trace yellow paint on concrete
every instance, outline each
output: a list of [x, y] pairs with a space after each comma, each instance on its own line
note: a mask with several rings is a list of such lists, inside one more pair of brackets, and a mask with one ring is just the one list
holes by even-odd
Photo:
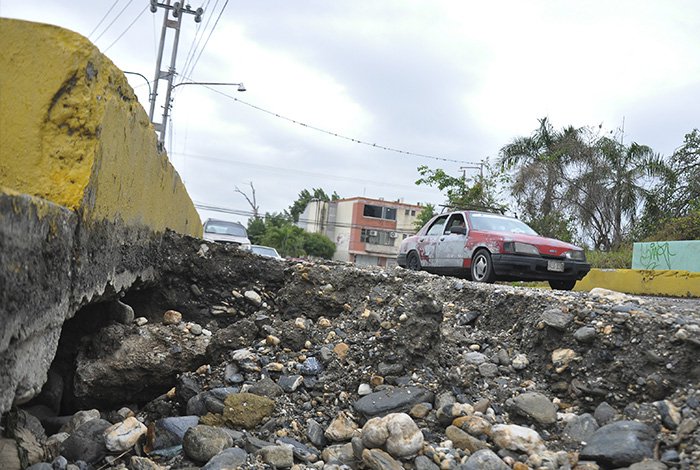
[[683, 297], [700, 297], [700, 273], [695, 272], [668, 270], [643, 270], [621, 269], [592, 269], [583, 280], [577, 282], [574, 291], [589, 291], [593, 288], [599, 287], [630, 294], [655, 295]]
[[202, 230], [198, 214], [178, 174], [169, 162], [166, 154], [157, 150], [156, 136], [147, 116], [122, 72], [87, 39], [73, 32], [50, 25], [0, 18], [0, 186], [49, 200], [78, 212], [87, 219], [116, 221], [147, 226], [158, 232], [168, 228], [186, 235], [201, 236]]

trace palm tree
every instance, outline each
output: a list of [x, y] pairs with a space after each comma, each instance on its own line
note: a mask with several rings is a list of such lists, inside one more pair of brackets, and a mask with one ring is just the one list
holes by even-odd
[[561, 218], [563, 214], [560, 193], [562, 177], [571, 154], [580, 145], [579, 130], [571, 127], [556, 132], [547, 117], [538, 120], [539, 126], [531, 136], [517, 138], [501, 149], [499, 163], [505, 168], [515, 168], [516, 173], [511, 187], [512, 192], [518, 201], [528, 221], [539, 228], [542, 233], [549, 236], [557, 234], [547, 232], [545, 227], [550, 224], [541, 222]]

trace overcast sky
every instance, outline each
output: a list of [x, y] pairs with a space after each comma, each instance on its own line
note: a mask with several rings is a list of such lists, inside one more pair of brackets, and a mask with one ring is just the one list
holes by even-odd
[[[497, 158], [499, 149], [516, 137], [529, 135], [546, 115], [556, 128], [602, 125], [602, 132], [616, 132], [624, 127], [624, 141], [646, 144], [661, 154], [670, 155], [688, 132], [700, 125], [700, 4], [695, 0], [622, 1], [588, 0], [507, 1], [427, 0], [257, 0], [192, 0], [191, 6], [206, 8], [201, 24], [190, 15], [184, 17], [176, 71], [195, 81], [243, 82], [248, 91], [239, 94], [234, 87], [181, 86], [175, 90], [170, 131], [165, 145], [194, 202], [248, 212], [251, 208], [234, 187], [249, 192], [252, 181], [261, 212], [277, 212], [289, 207], [302, 189], [320, 187], [343, 197], [364, 196], [411, 203], [444, 202], [439, 191], [414, 185], [421, 164], [459, 175], [465, 163]], [[142, 73], [152, 81], [164, 10], [150, 13], [147, 0], [0, 0], [0, 15], [60, 25], [88, 37], [122, 70]], [[148, 90], [142, 77], [127, 76], [148, 111]], [[436, 158], [392, 152], [333, 135]], [[247, 216], [217, 214], [221, 218], [246, 222]], [[167, 46], [162, 69], [166, 71], [170, 52]], [[159, 102], [157, 120], [163, 111]]]

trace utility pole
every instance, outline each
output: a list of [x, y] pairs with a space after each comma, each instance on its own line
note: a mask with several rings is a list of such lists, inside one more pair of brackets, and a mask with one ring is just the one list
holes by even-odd
[[[160, 148], [163, 148], [168, 116], [176, 62], [179, 37], [183, 16], [186, 13], [194, 15], [194, 19], [197, 23], [201, 22], [201, 18], [203, 11], [202, 7], [192, 10], [189, 5], [183, 5], [184, 2], [177, 1], [171, 5], [171, 0], [165, 0], [164, 4], [154, 0], [150, 0], [150, 9], [152, 13], [156, 13], [158, 8], [163, 8], [164, 12], [163, 23], [159, 47], [153, 84], [153, 90], [150, 96], [150, 103], [149, 118], [159, 135], [158, 143]], [[154, 117], [156, 100], [160, 80], [166, 80], [167, 86], [163, 110], [162, 121], [158, 123], [154, 121]], [[165, 71], [161, 69], [165, 40], [168, 28], [175, 29], [169, 69]], [[171, 14], [174, 19], [170, 19]]]

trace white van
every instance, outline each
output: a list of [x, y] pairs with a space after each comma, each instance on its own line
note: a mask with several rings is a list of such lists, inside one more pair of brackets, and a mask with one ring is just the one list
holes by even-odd
[[212, 219], [207, 219], [203, 225], [203, 239], [223, 243], [230, 243], [239, 246], [249, 246], [251, 243], [248, 238], [246, 229], [241, 223], [235, 222]]

